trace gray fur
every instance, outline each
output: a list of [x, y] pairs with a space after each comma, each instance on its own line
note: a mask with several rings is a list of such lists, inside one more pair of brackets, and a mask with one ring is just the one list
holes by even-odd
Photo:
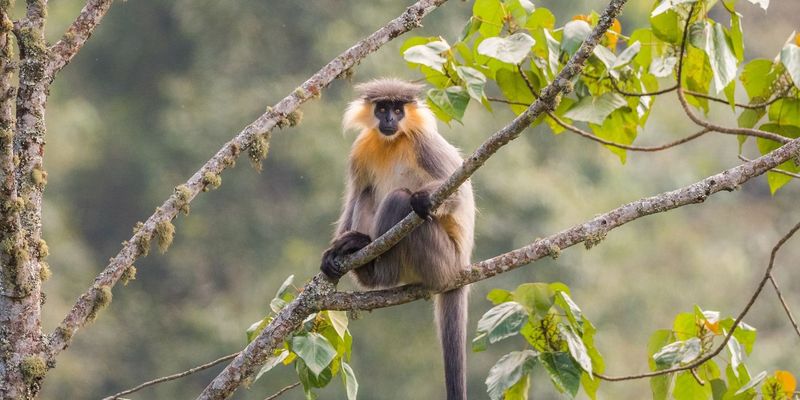
[[401, 80], [392, 78], [385, 78], [381, 79], [377, 79], [357, 85], [355, 88], [360, 94], [363, 99], [370, 102], [385, 101], [398, 101], [411, 102], [417, 100], [424, 86]]
[[[358, 283], [366, 288], [391, 287], [406, 283], [418, 283], [433, 290], [441, 289], [457, 278], [463, 268], [469, 265], [472, 248], [475, 207], [470, 182], [465, 182], [460, 189], [442, 204], [433, 215], [433, 220], [425, 222], [403, 239], [394, 247], [371, 262], [352, 271]], [[457, 149], [439, 135], [433, 122], [430, 126], [416, 127], [412, 136], [417, 156], [414, 160], [398, 160], [393, 169], [395, 175], [376, 177], [374, 171], [366, 171], [356, 168], [352, 159], [348, 177], [347, 199], [337, 229], [337, 237], [356, 231], [370, 236], [373, 240], [388, 230], [412, 211], [409, 200], [412, 193], [433, 191], [463, 163]], [[444, 357], [447, 400], [466, 400], [466, 366], [467, 288], [462, 288], [435, 296], [436, 309], [435, 314]], [[417, 101], [422, 86], [394, 79], [381, 79], [359, 85], [357, 89], [365, 101]], [[426, 107], [420, 107], [419, 112], [431, 113]], [[455, 231], [452, 238], [444, 227]], [[362, 134], [370, 134], [366, 127]], [[432, 122], [433, 116], [427, 115]]]

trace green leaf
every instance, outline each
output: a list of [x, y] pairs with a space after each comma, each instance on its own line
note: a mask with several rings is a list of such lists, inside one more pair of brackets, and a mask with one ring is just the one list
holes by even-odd
[[659, 78], [663, 78], [671, 75], [675, 69], [678, 62], [678, 58], [672, 55], [663, 55], [665, 56], [654, 57], [652, 61], [649, 68], [649, 73]]
[[432, 89], [427, 92], [427, 103], [437, 117], [447, 123], [454, 119], [460, 123], [462, 119], [470, 98], [468, 94], [461, 87], [453, 86], [446, 89]]
[[561, 45], [561, 49], [571, 56], [577, 51], [583, 42], [591, 32], [591, 26], [586, 21], [580, 20], [573, 20], [564, 25]]
[[602, 124], [609, 115], [614, 111], [623, 107], [627, 107], [628, 103], [621, 95], [612, 92], [608, 92], [597, 97], [587, 96], [581, 99], [578, 103], [574, 104], [564, 116], [573, 120], [588, 122], [598, 124]]
[[781, 52], [780, 59], [781, 57], [781, 62], [785, 67], [796, 87], [800, 88], [800, 47], [794, 44], [790, 43], [785, 45]]
[[560, 325], [559, 327], [562, 335], [566, 340], [570, 354], [573, 358], [584, 371], [591, 376], [593, 371], [592, 368], [592, 362], [590, 358], [586, 347], [581, 339], [571, 327]]
[[330, 368], [326, 368], [318, 374], [313, 373], [308, 367], [302, 359], [297, 359], [295, 362], [295, 370], [299, 379], [303, 385], [308, 397], [311, 388], [321, 388], [326, 386], [331, 380], [333, 376], [332, 372]]
[[[638, 127], [637, 113], [625, 107], [613, 111], [604, 121], [602, 125], [598, 125], [590, 123], [590, 127], [597, 136], [617, 143], [626, 144], [632, 144], [637, 135]], [[618, 156], [623, 164], [626, 162], [626, 151], [620, 148], [606, 145], [605, 147]]]
[[[759, 126], [759, 129], [778, 134], [785, 137], [792, 138], [800, 137], [800, 126], [790, 125], [782, 125], [774, 123], [770, 123]], [[778, 173], [769, 171], [767, 174], [767, 180], [773, 195], [782, 187], [793, 179], [792, 177]], [[766, 154], [778, 148], [781, 144], [768, 139], [757, 138], [756, 142], [761, 154]], [[792, 159], [779, 165], [777, 168], [794, 173], [800, 172], [800, 167]], [[770, 116], [770, 119], [776, 118], [785, 122], [800, 118], [798, 115], [791, 115], [793, 107], [789, 107], [786, 114]], [[798, 109], [800, 109], [800, 101], [792, 100], [797, 103]]]
[[616, 69], [624, 66], [632, 62], [634, 58], [638, 55], [641, 49], [641, 43], [638, 41], [634, 41], [621, 53], [617, 57], [614, 63], [613, 62], [612, 68]]
[[519, 32], [505, 38], [501, 37], [490, 37], [480, 43], [477, 48], [478, 53], [507, 63], [516, 65], [520, 63], [530, 54], [531, 48], [534, 45], [535, 41], [531, 36], [525, 33]]
[[492, 289], [487, 295], [487, 299], [496, 305], [513, 300], [513, 296], [512, 292], [502, 289]]
[[[526, 104], [532, 104], [534, 97], [523, 79], [518, 73], [508, 70], [498, 70], [496, 77], [496, 81], [498, 86], [506, 99], [512, 102]], [[510, 105], [511, 110], [516, 114], [519, 114], [525, 111], [529, 107], [520, 105]]]
[[651, 17], [657, 16], [670, 10], [681, 4], [695, 3], [698, 0], [661, 0], [661, 2], [653, 9], [651, 13]]
[[476, 69], [464, 66], [458, 66], [455, 68], [458, 75], [464, 82], [468, 93], [471, 97], [480, 102], [485, 97], [484, 90], [486, 79], [485, 75]]
[[548, 8], [540, 7], [535, 10], [528, 18], [525, 25], [526, 29], [532, 32], [540, 29], [544, 29], [551, 30], [554, 28], [556, 19], [552, 12]]
[[755, 387], [765, 379], [767, 375], [767, 371], [763, 371], [753, 378], [746, 384], [740, 388], [735, 392], [735, 396], [743, 393], [750, 389]]
[[761, 101], [768, 99], [772, 93], [772, 88], [777, 75], [774, 70], [774, 65], [773, 61], [765, 59], [754, 59], [746, 64], [741, 74], [740, 79], [750, 99], [755, 99]]
[[[800, 99], [785, 98], [774, 102], [774, 103], [769, 106], [768, 115], [770, 121], [782, 126], [789, 126], [800, 127]], [[784, 132], [777, 132], [782, 134]]]
[[439, 40], [420, 45], [417, 45], [409, 48], [402, 53], [404, 58], [408, 63], [423, 65], [433, 69], [439, 72], [444, 72], [443, 66], [448, 60], [440, 55], [442, 53], [450, 49], [450, 47], [446, 42]]
[[596, 393], [599, 387], [601, 380], [597, 379], [590, 375], [585, 372], [584, 371], [581, 375], [580, 383], [589, 399], [596, 400], [597, 396]]
[[464, 42], [476, 32], [478, 32], [481, 25], [481, 21], [475, 17], [471, 17], [467, 22], [463, 28], [461, 33], [457, 39], [458, 42]]
[[336, 350], [325, 337], [317, 333], [312, 332], [305, 336], [296, 336], [292, 338], [291, 345], [292, 351], [298, 355], [305, 363], [308, 368], [314, 375], [319, 376], [321, 372], [329, 366], [337, 354]]
[[690, 38], [692, 45], [703, 50], [706, 54], [713, 74], [714, 87], [719, 94], [730, 82], [734, 80], [737, 72], [737, 59], [730, 47], [723, 27], [719, 24], [707, 20], [690, 25]]
[[[737, 326], [737, 327], [733, 335], [744, 348], [747, 355], [749, 355], [752, 351], [757, 334], [757, 332], [755, 328], [743, 322]], [[719, 322], [725, 332], [730, 332], [734, 322], [734, 318], [727, 318]]]
[[345, 386], [347, 398], [349, 400], [356, 400], [359, 386], [355, 375], [350, 365], [343, 361], [342, 360], [341, 365], [343, 373], [342, 375], [342, 379]]
[[254, 322], [246, 331], [247, 343], [252, 342], [268, 324], [272, 318], [270, 317], [265, 317], [264, 319]]
[[730, 37], [733, 51], [738, 61], [740, 62], [744, 60], [744, 45], [743, 32], [741, 22], [742, 15], [735, 11], [731, 13], [731, 24]]
[[709, 399], [711, 396], [711, 389], [710, 385], [700, 385], [688, 370], [677, 374], [677, 376], [673, 393], [673, 398], [676, 400], [696, 400]]
[[348, 324], [349, 320], [345, 311], [341, 311], [327, 310], [325, 313], [331, 324], [340, 338], [344, 338], [347, 331]]
[[634, 31], [630, 36], [629, 43], [639, 42], [642, 44], [640, 49], [634, 58], [634, 62], [638, 65], [645, 68], [645, 70], [649, 70], [651, 61], [656, 56], [663, 54], [664, 43], [656, 37], [651, 29], [647, 28], [642, 28]]
[[289, 301], [295, 296], [289, 291], [294, 287], [292, 286], [294, 279], [295, 275], [290, 275], [281, 285], [276, 293], [275, 298], [281, 299], [285, 301]]
[[677, 44], [681, 41], [683, 29], [679, 15], [674, 11], [670, 10], [650, 17], [650, 22], [653, 34], [658, 38], [668, 43]]
[[515, 301], [523, 306], [529, 313], [541, 316], [545, 316], [548, 312], [554, 303], [554, 298], [555, 294], [548, 284], [544, 283], [527, 283], [518, 286], [513, 293]]
[[572, 326], [580, 331], [582, 330], [583, 322], [584, 318], [581, 310], [577, 304], [573, 301], [565, 291], [556, 291], [555, 303], [561, 307], [564, 310], [569, 321]]
[[278, 355], [274, 355], [268, 358], [262, 366], [259, 371], [256, 375], [253, 381], [254, 382], [258, 381], [262, 375], [270, 370], [285, 360], [291, 353], [286, 349], [282, 349]]
[[525, 376], [529, 373], [535, 364], [538, 353], [531, 350], [524, 350], [522, 351], [514, 351], [503, 356], [490, 370], [486, 380], [487, 392], [492, 400], [499, 400], [503, 398], [503, 394]]
[[520, 329], [528, 321], [528, 315], [524, 307], [520, 304], [514, 301], [510, 301], [498, 305], [486, 312], [478, 322], [477, 330], [478, 334], [486, 333], [489, 343], [494, 343], [511, 336], [518, 334]]
[[[657, 366], [652, 356], [669, 343], [675, 339], [674, 334], [671, 330], [661, 329], [652, 333], [648, 343], [648, 363], [651, 371], [657, 371]], [[652, 377], [650, 380], [650, 385], [653, 396], [653, 400], [666, 400], [668, 396], [671, 385], [674, 378], [674, 374], [670, 374]]]
[[528, 393], [530, 389], [530, 375], [526, 374], [518, 381], [504, 393], [503, 400], [528, 400]]
[[524, 26], [527, 20], [528, 15], [533, 12], [535, 8], [533, 4], [528, 0], [504, 0], [506, 7], [506, 11], [509, 16], [510, 14], [518, 26]]
[[478, 30], [483, 37], [490, 37], [497, 36], [502, 30], [504, 24], [503, 20], [505, 16], [503, 10], [500, 0], [476, 0], [473, 6], [473, 15], [482, 22]]
[[690, 362], [698, 358], [702, 352], [701, 343], [699, 338], [692, 338], [685, 341], [680, 341], [668, 344], [652, 356], [658, 370], [666, 369], [678, 364], [682, 364]]
[[577, 393], [580, 384], [581, 370], [567, 352], [555, 352], [553, 353], [543, 353], [539, 355], [539, 358], [557, 389], [562, 392], [567, 392], [573, 399]]

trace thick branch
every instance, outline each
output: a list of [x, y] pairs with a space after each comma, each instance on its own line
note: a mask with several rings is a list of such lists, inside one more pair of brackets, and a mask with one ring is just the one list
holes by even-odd
[[113, 0], [88, 0], [73, 23], [68, 28], [61, 39], [50, 48], [51, 53], [51, 57], [46, 69], [46, 74], [52, 79], [56, 73], [72, 60], [72, 59], [82, 47], [102, 20], [113, 3]]
[[283, 123], [288, 115], [295, 111], [300, 105], [316, 96], [336, 78], [352, 68], [362, 59], [392, 39], [422, 24], [421, 19], [447, 0], [421, 0], [405, 10], [403, 14], [335, 58], [307, 80], [291, 94], [283, 99], [229, 141], [168, 199], [148, 219], [95, 279], [93, 285], [79, 299], [50, 338], [53, 355], [57, 354], [68, 346], [72, 336], [76, 331], [87, 324], [97, 311], [98, 288], [112, 288], [123, 274], [144, 251], [139, 244], [152, 238], [158, 224], [169, 222], [200, 192], [206, 187], [204, 176], [218, 176], [237, 159], [242, 149], [246, 149], [258, 138], [268, 133], [279, 123]]
[[[764, 173], [797, 155], [800, 150], [800, 138], [795, 140], [763, 156], [681, 188], [632, 202], [597, 216], [588, 221], [536, 241], [523, 247], [474, 264], [457, 280], [441, 291], [446, 291], [492, 277], [549, 256], [557, 255], [561, 250], [583, 242], [590, 247], [604, 238], [607, 232], [642, 217], [667, 211], [687, 205], [704, 202], [709, 196], [724, 191], [733, 191], [747, 181]], [[403, 287], [365, 292], [338, 292], [323, 298], [318, 309], [341, 310], [369, 310], [407, 303], [422, 298], [429, 297], [432, 293], [416, 285], [408, 285]]]
[[[431, 195], [434, 210], [480, 167], [492, 155], [501, 147], [514, 139], [540, 115], [555, 108], [561, 95], [570, 91], [572, 87], [571, 80], [582, 71], [584, 63], [628, 0], [612, 0], [601, 16], [597, 25], [551, 84], [544, 88], [539, 98], [525, 111], [505, 127], [494, 134], [476, 150], [448, 180]], [[318, 274], [304, 288], [298, 298], [284, 308], [272, 322], [205, 389], [198, 399], [221, 399], [229, 397], [243, 381], [253, 374], [285, 337], [301, 323], [303, 319], [317, 307], [321, 300], [334, 292], [334, 287], [322, 274]], [[418, 216], [412, 212], [385, 234], [360, 251], [340, 262], [340, 268], [344, 271], [348, 271], [367, 262], [390, 248], [422, 222]]]

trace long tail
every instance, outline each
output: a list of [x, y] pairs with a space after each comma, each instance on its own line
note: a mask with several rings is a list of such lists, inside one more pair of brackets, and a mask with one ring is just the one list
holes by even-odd
[[447, 395], [447, 400], [467, 400], [466, 379], [466, 345], [468, 288], [462, 287], [457, 289], [437, 295], [435, 301], [435, 316], [438, 325], [443, 354]]

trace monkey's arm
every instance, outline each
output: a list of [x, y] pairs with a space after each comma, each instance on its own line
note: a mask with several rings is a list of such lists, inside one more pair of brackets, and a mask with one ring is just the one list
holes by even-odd
[[369, 203], [364, 196], [371, 196], [371, 191], [356, 182], [352, 176], [348, 176], [346, 196], [341, 215], [338, 221], [335, 235], [329, 248], [323, 253], [320, 268], [330, 279], [338, 280], [344, 273], [337, 261], [340, 257], [354, 253], [372, 242], [370, 236], [364, 233], [356, 231], [355, 221], [356, 213], [361, 212], [367, 212]]
[[[444, 180], [432, 181], [425, 185], [412, 195], [410, 199], [412, 209], [422, 218], [425, 219], [431, 215], [430, 210], [432, 205], [430, 195], [444, 183]], [[454, 193], [443, 202], [432, 214], [437, 217], [441, 217], [446, 215], [455, 213], [458, 208], [464, 203], [464, 197], [468, 191], [472, 191], [469, 187], [469, 181], [463, 185]]]

